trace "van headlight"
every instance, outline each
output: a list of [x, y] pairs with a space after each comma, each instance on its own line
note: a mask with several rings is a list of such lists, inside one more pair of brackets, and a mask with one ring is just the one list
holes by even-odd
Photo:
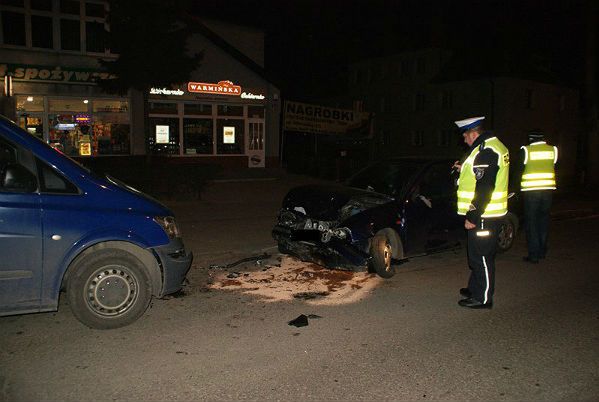
[[174, 238], [182, 236], [181, 235], [176, 223], [174, 216], [155, 216], [153, 219], [157, 224], [161, 226], [170, 239]]

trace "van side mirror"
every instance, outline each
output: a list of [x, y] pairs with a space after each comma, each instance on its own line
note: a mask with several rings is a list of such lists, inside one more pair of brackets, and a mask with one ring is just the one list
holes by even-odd
[[30, 193], [37, 190], [37, 181], [35, 175], [23, 166], [18, 164], [7, 164], [0, 174], [0, 191], [16, 192], [23, 193]]

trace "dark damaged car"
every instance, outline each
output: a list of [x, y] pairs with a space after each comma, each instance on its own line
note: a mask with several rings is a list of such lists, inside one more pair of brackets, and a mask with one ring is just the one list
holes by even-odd
[[[281, 253], [294, 255], [304, 261], [309, 261], [332, 268], [355, 270], [367, 269], [387, 279], [394, 275], [396, 266], [412, 257], [434, 253], [459, 247], [466, 237], [462, 219], [456, 212], [455, 172], [451, 172], [453, 160], [438, 160], [407, 158], [398, 158], [377, 163], [364, 169], [349, 179], [346, 185], [307, 185], [294, 188], [286, 195], [275, 226], [272, 233]], [[498, 251], [505, 251], [512, 246], [518, 227], [518, 218], [512, 211], [502, 218], [498, 237]]]

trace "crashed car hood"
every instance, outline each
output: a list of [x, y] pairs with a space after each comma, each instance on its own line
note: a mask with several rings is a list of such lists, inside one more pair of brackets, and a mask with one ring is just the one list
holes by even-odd
[[317, 219], [330, 220], [335, 220], [341, 218], [340, 213], [344, 207], [355, 205], [356, 209], [363, 210], [387, 203], [394, 199], [390, 196], [370, 191], [349, 187], [341, 186], [319, 185], [307, 185], [294, 188], [288, 192], [283, 203], [283, 207], [287, 209], [305, 213], [306, 216]]

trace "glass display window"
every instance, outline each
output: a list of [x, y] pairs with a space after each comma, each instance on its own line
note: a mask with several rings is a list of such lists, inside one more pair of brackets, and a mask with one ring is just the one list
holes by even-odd
[[243, 115], [243, 106], [231, 105], [218, 105], [218, 115], [221, 116], [238, 116], [242, 117]]
[[244, 127], [245, 123], [244, 120], [238, 119], [217, 119], [217, 154], [244, 154]]
[[43, 114], [36, 114], [32, 115], [27, 113], [20, 113], [17, 118], [19, 126], [32, 135], [37, 137], [42, 140], [44, 135], [43, 124]]
[[128, 107], [128, 101], [124, 100], [94, 100], [92, 107], [93, 112], [127, 112], [129, 108]]
[[149, 102], [149, 114], [178, 114], [178, 107], [177, 103], [173, 102], [172, 103], [168, 102]]
[[18, 113], [27, 112], [25, 113], [36, 112], [44, 112], [44, 100], [42, 96], [22, 95], [17, 95], [16, 98], [16, 109]]
[[248, 106], [248, 117], [251, 118], [264, 118], [265, 114], [263, 106]]
[[185, 155], [204, 154], [213, 154], [214, 150], [213, 133], [213, 119], [190, 119], [186, 118], [183, 122], [183, 151]]
[[149, 117], [149, 128], [151, 134], [148, 139], [148, 145], [150, 153], [157, 154], [179, 155], [179, 118], [161, 117]]
[[77, 98], [66, 98], [64, 99], [50, 99], [48, 103], [49, 107], [49, 112], [88, 112], [88, 103], [85, 99]]
[[212, 114], [212, 105], [210, 104], [198, 104], [195, 103], [191, 104], [184, 104], [184, 114], [187, 115], [200, 115], [211, 116]]

